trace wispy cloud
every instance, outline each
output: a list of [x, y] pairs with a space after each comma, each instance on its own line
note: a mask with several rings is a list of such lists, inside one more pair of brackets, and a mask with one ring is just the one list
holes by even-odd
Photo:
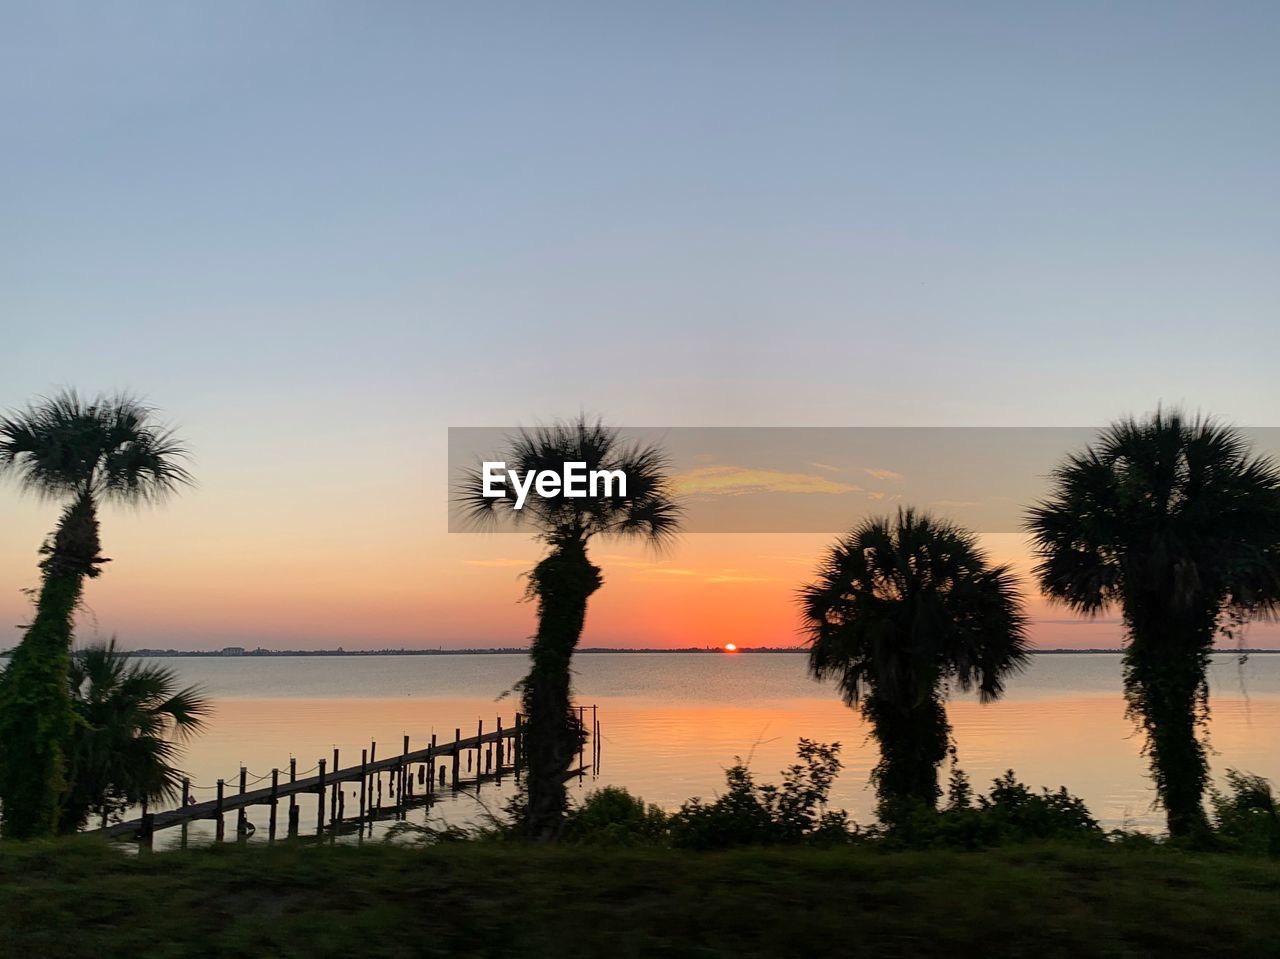
[[840, 472], [840, 467], [834, 465], [818, 462], [811, 462], [807, 465], [818, 469], [830, 472]]
[[[710, 584], [770, 582], [775, 578], [747, 572], [737, 568], [716, 567], [710, 568], [693, 568], [668, 566], [661, 561], [652, 561], [621, 554], [601, 554], [596, 558], [605, 569], [620, 569], [633, 570], [638, 574], [633, 581], [640, 582], [661, 582], [663, 577], [676, 577], [683, 581]], [[801, 557], [794, 557], [798, 562]]]
[[813, 566], [816, 560], [815, 556], [787, 555], [765, 555], [760, 558], [783, 563], [790, 565], [805, 566]]
[[727, 496], [761, 493], [798, 493], [841, 494], [861, 490], [858, 486], [836, 481], [820, 475], [722, 465], [699, 467], [672, 477], [672, 484], [678, 492], [690, 495]]
[[622, 554], [603, 554], [597, 557], [602, 565], [608, 568], [632, 569], [672, 576], [691, 576], [696, 575], [696, 570], [668, 566], [661, 561], [648, 560]]
[[741, 573], [737, 570], [727, 569], [708, 576], [702, 581], [711, 584], [748, 583], [767, 582], [772, 581], [770, 577], [757, 576]]
[[892, 470], [876, 468], [864, 468], [863, 472], [872, 477], [881, 480], [895, 480], [902, 479], [903, 475]]

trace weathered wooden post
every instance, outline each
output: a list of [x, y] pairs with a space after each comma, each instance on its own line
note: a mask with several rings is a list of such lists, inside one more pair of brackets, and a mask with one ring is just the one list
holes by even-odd
[[398, 797], [402, 809], [407, 809], [408, 797], [411, 786], [411, 779], [407, 757], [409, 752], [410, 742], [410, 736], [406, 734], [403, 737], [403, 757], [400, 763]]
[[325, 818], [326, 765], [326, 760], [322, 758], [318, 760], [318, 784], [317, 788], [318, 798], [317, 825], [317, 835], [322, 834], [324, 828]]
[[148, 804], [144, 799], [142, 806], [140, 825], [138, 836], [140, 852], [150, 852], [153, 847], [154, 825], [154, 815], [148, 811]]
[[460, 777], [460, 728], [455, 728], [455, 743], [453, 748], [452, 761], [452, 784], [455, 789], [458, 786]]
[[579, 781], [582, 782], [584, 773], [585, 737], [585, 722], [584, 717], [585, 711], [585, 707], [578, 707], [578, 727], [579, 749], [578, 753], [579, 773]]
[[359, 811], [361, 823], [361, 836], [363, 836], [363, 825], [366, 814], [367, 786], [367, 773], [368, 749], [363, 749], [361, 759], [361, 774], [359, 800]]
[[[242, 841], [247, 837], [248, 831], [247, 809], [242, 803], [238, 809], [236, 830], [237, 834], [237, 841]], [[239, 771], [238, 794], [242, 798], [246, 791], [247, 781], [247, 768], [242, 765]]]
[[[289, 836], [296, 835], [299, 817], [297, 803], [296, 793], [291, 790], [289, 801]], [[297, 775], [296, 764], [296, 757], [290, 756], [289, 781], [292, 784], [296, 782]]]
[[500, 715], [496, 720], [496, 724], [497, 738], [495, 746], [496, 758], [496, 771], [500, 780], [503, 768], [504, 749], [503, 726]]
[[[331, 791], [331, 799], [330, 822], [336, 824], [339, 818], [339, 799], [341, 790], [340, 782], [335, 779], [334, 787]], [[330, 773], [336, 777], [340, 769], [338, 748], [334, 746], [332, 764], [329, 768]]]
[[427, 773], [427, 793], [429, 797], [435, 791], [435, 775], [436, 763], [437, 735], [433, 732], [431, 736]]
[[277, 825], [278, 798], [279, 776], [279, 769], [273, 767], [271, 777], [271, 790], [268, 839], [269, 843], [274, 843], [276, 837]]
[[215, 832], [215, 837], [217, 841], [223, 841], [225, 829], [224, 818], [224, 779], [218, 779], [216, 787], [215, 816], [216, 825]]
[[523, 735], [523, 718], [520, 713], [516, 713], [514, 719], [513, 756], [513, 765], [515, 774], [518, 781], [524, 760]]

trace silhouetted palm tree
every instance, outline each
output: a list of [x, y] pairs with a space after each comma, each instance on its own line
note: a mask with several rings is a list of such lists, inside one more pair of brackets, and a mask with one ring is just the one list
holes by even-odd
[[895, 824], [917, 807], [935, 808], [939, 794], [938, 767], [948, 752], [951, 732], [944, 705], [951, 682], [967, 692], [976, 687], [983, 703], [1000, 697], [1006, 675], [1023, 668], [1027, 657], [1026, 619], [1013, 575], [1007, 566], [991, 566], [971, 533], [911, 509], [901, 509], [895, 517], [869, 518], [830, 548], [815, 582], [801, 590], [804, 627], [811, 645], [810, 670], [817, 679], [835, 678], [846, 703], [862, 711], [881, 750], [881, 759], [873, 774], [882, 821]]
[[626, 495], [600, 493], [574, 499], [559, 494], [544, 498], [531, 492], [521, 511], [513, 508], [515, 500], [484, 497], [480, 472], [469, 472], [457, 496], [464, 515], [481, 528], [502, 516], [529, 528], [549, 547], [549, 554], [530, 572], [528, 593], [538, 601], [538, 626], [531, 650], [531, 669], [522, 683], [527, 772], [526, 834], [539, 841], [557, 838], [567, 805], [565, 781], [582, 733], [570, 709], [570, 663], [583, 629], [588, 599], [602, 583], [601, 572], [587, 557], [587, 544], [596, 537], [640, 540], [659, 547], [669, 544], [677, 530], [681, 511], [668, 492], [666, 456], [656, 447], [625, 444], [616, 430], [582, 417], [575, 421], [516, 433], [502, 459], [522, 477], [529, 471], [551, 470], [560, 473], [565, 463], [585, 463], [585, 470], [622, 470], [626, 476]]
[[1088, 449], [1070, 456], [1054, 473], [1052, 497], [1031, 510], [1028, 523], [1040, 561], [1035, 573], [1044, 592], [1078, 612], [1094, 615], [1111, 606], [1122, 610], [1126, 635], [1124, 682], [1130, 712], [1144, 727], [1152, 775], [1173, 836], [1201, 833], [1208, 828], [1202, 802], [1208, 771], [1204, 746], [1196, 734], [1208, 710], [1206, 668], [1216, 635], [1253, 615], [1275, 613], [1280, 595], [1280, 472], [1270, 460], [1253, 457], [1240, 433], [1200, 418], [1189, 420], [1179, 413], [1158, 412], [1142, 420], [1126, 419], [1108, 427]]
[[181, 771], [177, 768], [178, 742], [200, 731], [210, 706], [199, 687], [179, 688], [175, 673], [169, 668], [130, 659], [117, 649], [114, 641], [85, 648], [74, 655], [69, 680], [73, 708], [78, 719], [68, 752], [68, 796], [62, 807], [60, 832], [73, 832], [83, 827], [92, 813], [101, 817], [104, 826], [112, 816], [131, 805], [180, 799]]
[[64, 792], [65, 751], [74, 721], [68, 687], [73, 616], [81, 597], [83, 579], [99, 575], [101, 563], [97, 508], [99, 501], [154, 502], [190, 480], [179, 462], [186, 452], [170, 432], [156, 425], [153, 411], [129, 395], [103, 396], [88, 402], [70, 390], [0, 419], [0, 471], [14, 475], [22, 488], [46, 499], [69, 501], [51, 541], [44, 545], [43, 578], [35, 616], [0, 679], [0, 800], [5, 835], [17, 838], [52, 834], [59, 821], [58, 809]]

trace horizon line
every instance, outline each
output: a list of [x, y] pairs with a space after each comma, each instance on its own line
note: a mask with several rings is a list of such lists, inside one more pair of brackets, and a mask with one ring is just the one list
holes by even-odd
[[[422, 648], [388, 647], [369, 649], [322, 648], [302, 649], [272, 649], [263, 647], [249, 648], [237, 646], [205, 649], [185, 649], [142, 647], [118, 650], [124, 655], [159, 658], [204, 657], [228, 658], [267, 657], [486, 655], [528, 655], [528, 646], [500, 646], [426, 649]], [[575, 650], [575, 654], [801, 654], [809, 651], [806, 646], [738, 646], [732, 651], [720, 646], [689, 646], [685, 647], [585, 647]], [[1113, 647], [1048, 647], [1028, 651], [1030, 655], [1056, 655], [1123, 654], [1125, 649]], [[1232, 649], [1213, 649], [1213, 653], [1239, 655], [1280, 653], [1280, 648], [1252, 647]], [[0, 657], [10, 656], [13, 649], [0, 651]]]

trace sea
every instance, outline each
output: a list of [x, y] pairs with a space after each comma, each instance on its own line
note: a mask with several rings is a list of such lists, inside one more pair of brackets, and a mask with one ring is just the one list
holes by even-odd
[[[574, 660], [574, 700], [599, 722], [599, 749], [587, 746], [581, 771], [569, 784], [575, 802], [602, 785], [621, 785], [646, 801], [673, 811], [690, 798], [712, 799], [723, 790], [725, 769], [741, 759], [760, 782], [779, 781], [801, 738], [840, 745], [844, 765], [830, 802], [861, 823], [873, 822], [874, 796], [868, 777], [878, 757], [866, 723], [842, 701], [833, 685], [810, 679], [801, 653], [580, 653]], [[237, 790], [242, 766], [250, 789], [269, 783], [273, 767], [286, 779], [291, 757], [300, 776], [338, 751], [340, 767], [359, 763], [362, 749], [384, 757], [427, 745], [434, 733], [441, 742], [513, 724], [520, 701], [514, 687], [527, 668], [527, 657], [520, 653], [442, 655], [164, 657], [155, 661], [175, 671], [181, 683], [200, 685], [214, 706], [203, 732], [181, 744], [180, 763], [191, 779], [194, 799], [212, 799], [220, 778], [228, 795]], [[1041, 653], [1009, 683], [1003, 699], [981, 705], [973, 695], [954, 690], [947, 707], [956, 745], [954, 761], [980, 790], [1008, 769], [1032, 787], [1064, 787], [1083, 799], [1103, 826], [1156, 831], [1162, 824], [1143, 753], [1144, 738], [1126, 715], [1119, 653]], [[1280, 775], [1280, 654], [1222, 654], [1212, 659], [1207, 734], [1215, 783], [1233, 768], [1274, 779]], [[404, 820], [415, 825], [468, 825], [498, 814], [517, 786], [513, 774], [473, 785], [464, 760], [462, 790], [440, 789], [433, 805], [408, 809]], [[259, 806], [249, 812], [253, 842], [266, 839], [267, 810]], [[300, 801], [300, 830], [315, 831], [315, 796]], [[360, 839], [385, 837], [394, 822], [386, 817], [358, 834]], [[343, 798], [348, 817], [358, 810], [358, 788], [350, 782]], [[191, 825], [186, 842], [211, 837], [212, 823]], [[156, 835], [157, 846], [176, 842], [176, 828]]]

